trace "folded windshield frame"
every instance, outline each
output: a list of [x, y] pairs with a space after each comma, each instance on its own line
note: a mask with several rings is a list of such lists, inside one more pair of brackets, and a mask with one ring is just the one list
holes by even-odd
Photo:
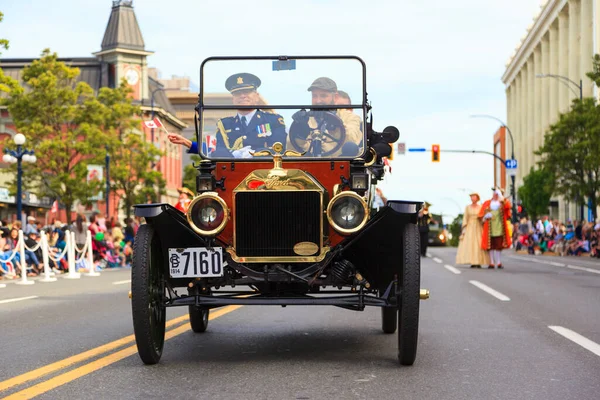
[[[202, 143], [202, 137], [204, 130], [204, 111], [257, 109], [257, 105], [206, 104], [205, 103], [205, 67], [208, 62], [229, 61], [246, 61], [269, 60], [282, 62], [296, 60], [352, 60], [360, 62], [362, 91], [360, 99], [362, 103], [316, 105], [304, 103], [298, 104], [268, 104], [265, 108], [276, 110], [319, 110], [339, 110], [348, 109], [361, 110], [363, 118], [363, 143], [357, 155], [352, 157], [341, 157], [337, 156], [323, 157], [309, 156], [295, 159], [299, 161], [348, 160], [359, 157], [363, 158], [368, 151], [366, 144], [366, 132], [368, 124], [367, 115], [371, 107], [368, 103], [366, 85], [366, 65], [360, 57], [354, 56], [251, 56], [247, 57], [241, 56], [215, 56], [204, 59], [200, 67], [200, 83], [198, 104], [196, 108], [198, 120], [196, 132], [196, 143]], [[199, 149], [198, 153], [202, 158], [217, 161], [242, 161], [242, 160], [229, 157], [209, 157]], [[243, 161], [265, 161], [263, 157], [255, 159], [251, 158], [242, 159]], [[295, 160], [286, 156], [286, 160]]]

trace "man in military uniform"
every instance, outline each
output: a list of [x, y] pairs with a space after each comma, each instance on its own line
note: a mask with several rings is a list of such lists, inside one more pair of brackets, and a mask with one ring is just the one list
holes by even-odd
[[[342, 120], [346, 133], [345, 145], [333, 156], [343, 155], [344, 156], [351, 156], [358, 155], [359, 150], [359, 146], [363, 139], [363, 133], [361, 130], [361, 121], [360, 117], [352, 112], [352, 109], [336, 109], [336, 115]], [[312, 105], [328, 105], [341, 104], [339, 95], [337, 85], [332, 79], [325, 77], [320, 77], [315, 80], [307, 90], [312, 93]]]
[[[287, 137], [283, 116], [258, 109], [239, 109], [236, 116], [223, 118], [217, 121], [217, 139], [216, 148], [211, 155], [217, 157], [251, 158], [253, 152], [270, 147], [276, 142], [281, 142], [285, 148]], [[234, 105], [248, 106], [259, 105], [260, 101], [257, 89], [262, 83], [257, 76], [247, 73], [239, 73], [231, 76], [225, 81], [225, 86], [232, 95]], [[184, 138], [174, 134], [169, 136], [170, 142], [182, 144], [189, 148], [188, 153], [198, 153], [198, 143]]]
[[420, 237], [420, 245], [421, 255], [425, 258], [428, 244], [429, 224], [433, 221], [428, 209], [432, 204], [425, 202], [422, 209], [419, 211], [417, 224], [419, 229]]

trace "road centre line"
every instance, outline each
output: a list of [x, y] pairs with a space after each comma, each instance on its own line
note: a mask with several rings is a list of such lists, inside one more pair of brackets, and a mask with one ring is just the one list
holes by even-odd
[[600, 344], [596, 343], [589, 339], [569, 329], [565, 328], [561, 326], [547, 326], [552, 330], [566, 338], [570, 340], [593, 353], [598, 356], [600, 356]]
[[554, 266], [562, 267], [565, 267], [566, 265], [562, 263], [554, 262], [550, 261], [550, 262], [547, 263]]
[[4, 284], [0, 283], [0, 288], [5, 288], [6, 286], [6, 284]]
[[112, 282], [113, 285], [119, 285], [124, 284], [131, 283], [131, 279], [127, 279], [129, 280], [124, 280]]
[[600, 274], [600, 270], [596, 270], [589, 268], [577, 266], [571, 265], [567, 265], [567, 268], [571, 269], [584, 271], [594, 273]]
[[433, 257], [433, 261], [435, 261], [437, 263], [443, 263], [443, 259], [442, 261], [441, 259], [437, 257]]
[[10, 299], [0, 300], [0, 304], [10, 303], [15, 302], [32, 299], [38, 298], [38, 296], [29, 296], [25, 297], [15, 298]]
[[[30, 399], [40, 395], [81, 377], [89, 374], [123, 359], [136, 353], [138, 348], [135, 344], [131, 346], [74, 369], [28, 388], [22, 390], [4, 398], [3, 400], [26, 399]], [[213, 320], [238, 309], [242, 307], [241, 305], [231, 305], [220, 309], [210, 314], [209, 320]], [[189, 325], [185, 324], [169, 331], [165, 335], [165, 341], [177, 336], [190, 330]]]
[[489, 294], [493, 296], [502, 301], [510, 301], [510, 298], [503, 294], [480, 282], [475, 280], [471, 280], [468, 282]]
[[[0, 392], [15, 386], [65, 368], [69, 366], [104, 353], [132, 342], [135, 340], [133, 334], [114, 341], [53, 363], [25, 373], [7, 380], [0, 382]], [[189, 319], [189, 315], [185, 315], [166, 322], [166, 328], [167, 328]]]
[[461, 271], [454, 267], [446, 264], [446, 265], [443, 266], [448, 270], [454, 273], [455, 274], [461, 274]]

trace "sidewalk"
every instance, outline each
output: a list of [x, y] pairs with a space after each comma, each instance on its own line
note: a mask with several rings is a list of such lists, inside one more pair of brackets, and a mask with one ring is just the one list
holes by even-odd
[[570, 256], [536, 255], [522, 254], [522, 252], [518, 252], [513, 249], [504, 252], [507, 256], [518, 259], [539, 263], [552, 265], [556, 265], [560, 264], [565, 265], [570, 265], [596, 268], [600, 270], [600, 258], [593, 258], [585, 256], [584, 257]]

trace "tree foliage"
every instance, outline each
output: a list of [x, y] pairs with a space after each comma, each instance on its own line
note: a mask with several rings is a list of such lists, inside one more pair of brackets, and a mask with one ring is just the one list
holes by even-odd
[[184, 168], [183, 183], [182, 181], [183, 186], [188, 188], [194, 192], [196, 188], [196, 181], [197, 171], [195, 167], [194, 169], [193, 162], [198, 164], [201, 160], [201, 156], [195, 154], [191, 156], [191, 163], [185, 166]]
[[463, 214], [459, 214], [452, 222], [450, 225], [449, 229], [452, 236], [452, 237], [449, 242], [450, 246], [457, 247], [459, 243], [461, 231], [462, 231], [462, 223], [464, 216]]
[[131, 210], [133, 205], [148, 202], [148, 200], [155, 201], [157, 193], [164, 194], [166, 183], [161, 173], [151, 167], [153, 161], [156, 156], [161, 155], [161, 151], [150, 143], [143, 140], [141, 136], [135, 133], [129, 133], [123, 136], [122, 146], [117, 148], [113, 154], [114, 166], [111, 166], [111, 189], [115, 192], [120, 194], [122, 206], [128, 218], [131, 216]]
[[553, 193], [553, 187], [554, 177], [552, 173], [545, 169], [540, 169], [536, 170], [532, 167], [528, 175], [523, 178], [523, 186], [519, 187], [518, 192], [519, 197], [521, 200], [530, 217], [535, 220], [543, 215], [548, 213], [548, 209], [550, 204], [550, 200]]
[[[40, 194], [59, 198], [69, 211], [77, 200], [84, 204], [90, 204], [90, 199], [104, 188], [104, 182], [96, 181], [87, 182], [87, 164], [103, 164], [107, 150], [111, 156], [111, 190], [119, 192], [128, 213], [133, 203], [142, 197], [144, 192], [150, 190], [142, 188], [146, 183], [156, 191], [164, 191], [164, 180], [160, 174], [150, 171], [151, 159], [160, 152], [133, 133], [139, 124], [139, 107], [132, 105], [128, 87], [123, 83], [117, 88], [101, 88], [96, 96], [88, 83], [78, 81], [79, 69], [70, 67], [59, 61], [57, 55], [45, 49], [40, 58], [24, 68], [22, 78], [27, 90], [16, 81], [6, 76], [0, 77], [0, 83], [9, 96], [4, 101], [18, 130], [27, 136], [26, 147], [35, 149], [38, 161], [32, 165], [25, 165], [25, 183], [39, 187]], [[67, 212], [67, 222], [70, 223], [70, 212]]]
[[570, 111], [560, 115], [559, 119], [549, 130], [545, 135], [544, 144], [534, 153], [541, 156], [540, 166], [554, 177], [553, 183], [554, 192], [583, 202], [586, 198], [590, 200], [594, 220], [596, 217], [597, 196], [600, 189], [600, 108], [594, 98], [586, 98], [582, 101], [574, 100]]
[[105, 111], [102, 122], [105, 132], [109, 133], [110, 140], [107, 144], [110, 156], [110, 171], [111, 191], [119, 195], [122, 207], [129, 219], [131, 215], [132, 205], [140, 203], [145, 203], [150, 199], [155, 202], [157, 194], [164, 194], [166, 183], [161, 173], [150, 168], [156, 157], [163, 153], [150, 143], [143, 140], [143, 133], [137, 130], [141, 121], [137, 117], [140, 113], [139, 106], [133, 105], [130, 94], [132, 90], [124, 81], [120, 86], [114, 89], [106, 88], [100, 89], [97, 99]]
[[[9, 43], [7, 39], [4, 39], [0, 38], [0, 49], [2, 49], [2, 48], [6, 50], [9, 48]], [[0, 14], [0, 22], [2, 22], [4, 15], [1, 11]], [[2, 54], [0, 51], [0, 55]]]

